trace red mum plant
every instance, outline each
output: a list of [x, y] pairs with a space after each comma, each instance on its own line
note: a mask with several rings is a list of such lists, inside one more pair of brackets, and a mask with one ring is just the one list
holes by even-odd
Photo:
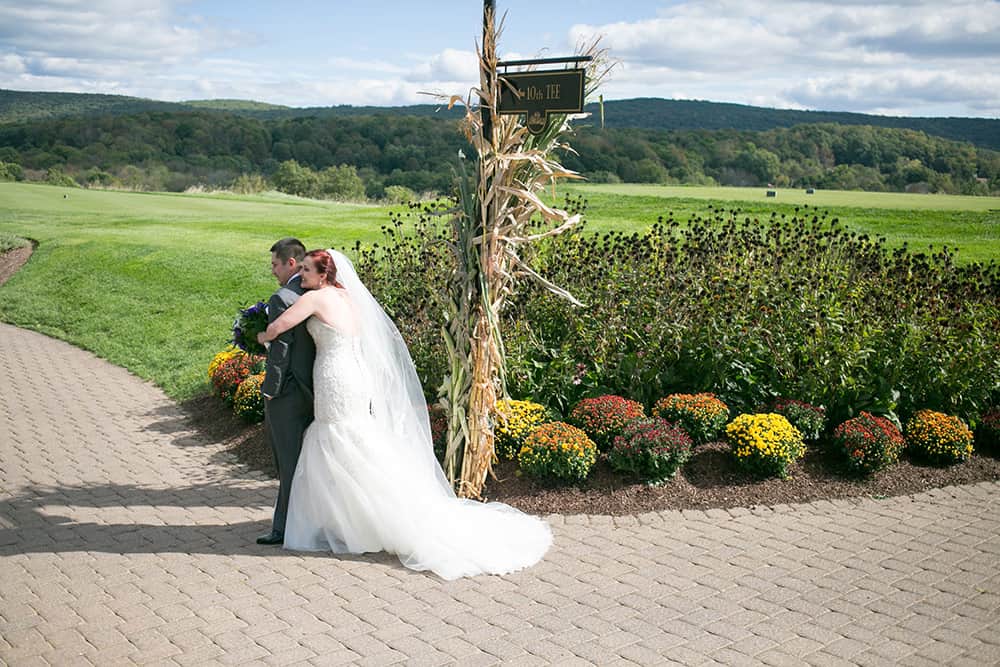
[[609, 454], [609, 462], [614, 469], [632, 474], [651, 484], [659, 484], [673, 477], [678, 469], [689, 457], [693, 443], [689, 435], [681, 428], [662, 418], [653, 417], [636, 419], [625, 426], [621, 435], [615, 438], [613, 447]]
[[265, 360], [263, 356], [240, 354], [224, 361], [215, 368], [211, 378], [213, 387], [217, 395], [228, 404], [232, 404], [238, 387], [249, 376], [262, 371]]
[[613, 395], [607, 395], [599, 397], [583, 399], [572, 410], [567, 421], [571, 424], [583, 430], [598, 446], [601, 451], [605, 451], [611, 447], [615, 437], [619, 435], [627, 424], [633, 420], [645, 416], [643, 406], [636, 401]]
[[846, 421], [838, 426], [833, 432], [833, 443], [835, 450], [844, 457], [849, 468], [858, 473], [867, 475], [884, 468], [896, 462], [905, 446], [905, 442], [898, 428], [888, 419], [862, 411], [859, 416]]

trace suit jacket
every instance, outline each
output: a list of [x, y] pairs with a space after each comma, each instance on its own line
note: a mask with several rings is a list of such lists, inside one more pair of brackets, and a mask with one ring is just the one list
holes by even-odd
[[[261, 388], [262, 394], [269, 398], [281, 397], [292, 381], [305, 390], [311, 399], [312, 393], [312, 375], [315, 356], [315, 345], [303, 321], [271, 342], [267, 355], [265, 378]], [[272, 295], [268, 302], [268, 322], [271, 323], [296, 301], [303, 292], [299, 277], [296, 276]]]

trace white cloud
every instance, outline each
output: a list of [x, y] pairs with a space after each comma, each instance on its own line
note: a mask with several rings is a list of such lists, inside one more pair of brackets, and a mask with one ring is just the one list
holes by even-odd
[[886, 3], [780, 0], [768, 1], [715, 0], [710, 2], [681, 2], [661, 9], [656, 17], [638, 21], [596, 25], [575, 25], [568, 31], [571, 42], [603, 34], [603, 43], [623, 64], [606, 87], [605, 97], [665, 96], [664, 89], [685, 97], [793, 108], [841, 109], [870, 112], [891, 108], [910, 113], [936, 113], [935, 109], [952, 110], [964, 104], [979, 114], [1000, 116], [1000, 98], [996, 78], [985, 73], [1000, 72], [1000, 3], [989, 0], [950, 2], [902, 2]]
[[47, 55], [95, 60], [147, 62], [151, 61], [174, 62], [236, 43], [238, 36], [237, 32], [212, 29], [207, 26], [182, 22], [172, 11], [172, 3], [165, 0], [95, 0], [88, 2], [49, 0], [33, 0], [29, 2], [5, 2], [0, 6], [0, 43], [28, 54]]
[[787, 97], [807, 106], [837, 109], [850, 109], [861, 104], [868, 108], [897, 109], [934, 104], [949, 104], [958, 98], [979, 109], [1000, 109], [1000, 73], [984, 73], [972, 76], [961, 76], [951, 72], [931, 72], [915, 70], [902, 70], [889, 77], [873, 73], [857, 73], [838, 76], [810, 79], [785, 90]]
[[0, 75], [6, 75], [6, 76], [23, 74], [27, 68], [23, 57], [17, 55], [12, 53], [0, 54]]
[[406, 68], [399, 65], [379, 60], [373, 60], [365, 61], [352, 58], [334, 57], [329, 60], [330, 66], [339, 72], [346, 71], [377, 72], [396, 75], [400, 75], [406, 72]]
[[477, 55], [471, 51], [464, 51], [453, 49], [445, 49], [420, 63], [409, 72], [407, 78], [412, 81], [420, 82], [437, 81], [452, 81], [457, 82], [464, 81], [470, 84], [478, 80], [478, 62]]
[[[504, 59], [565, 54], [565, 48], [604, 34], [603, 43], [620, 63], [601, 91], [607, 100], [644, 96], [701, 99], [780, 107], [928, 115], [941, 114], [999, 116], [1000, 64], [1000, 3], [993, 0], [898, 0], [874, 4], [867, 0], [674, 0], [644, 14], [631, 4], [618, 15], [640, 18], [628, 21], [583, 23], [563, 28], [548, 24], [525, 42], [552, 46], [553, 51], [523, 54], [501, 51]], [[318, 53], [298, 44], [286, 44], [262, 27], [260, 36], [237, 28], [238, 20], [196, 16], [197, 0], [1, 0], [0, 5], [0, 88], [116, 93], [171, 100], [229, 96], [299, 106], [342, 104], [403, 104], [432, 102], [421, 90], [466, 96], [479, 79], [475, 52], [438, 45], [421, 52], [421, 42], [409, 42], [404, 50], [389, 42], [341, 51], [335, 38]]]

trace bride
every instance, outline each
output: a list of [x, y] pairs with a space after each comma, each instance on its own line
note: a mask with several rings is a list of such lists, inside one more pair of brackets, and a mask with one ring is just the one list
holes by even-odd
[[531, 566], [542, 558], [553, 540], [548, 523], [500, 503], [483, 503], [457, 498], [434, 456], [426, 404], [412, 360], [398, 330], [360, 280], [347, 257], [336, 251], [315, 250], [306, 255], [301, 270], [301, 285], [308, 290], [258, 337], [262, 344], [307, 319], [306, 328], [315, 341], [317, 352], [313, 370], [315, 421], [307, 428], [292, 485], [283, 547], [303, 551], [331, 550], [338, 553], [391, 552], [409, 569], [432, 571], [447, 580], [484, 573], [503, 574]]

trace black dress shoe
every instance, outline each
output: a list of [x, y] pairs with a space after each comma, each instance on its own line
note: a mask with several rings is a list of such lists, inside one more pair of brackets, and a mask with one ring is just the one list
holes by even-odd
[[266, 545], [273, 545], [282, 544], [284, 540], [283, 532], [271, 531], [270, 533], [260, 536], [256, 539], [257, 544]]

